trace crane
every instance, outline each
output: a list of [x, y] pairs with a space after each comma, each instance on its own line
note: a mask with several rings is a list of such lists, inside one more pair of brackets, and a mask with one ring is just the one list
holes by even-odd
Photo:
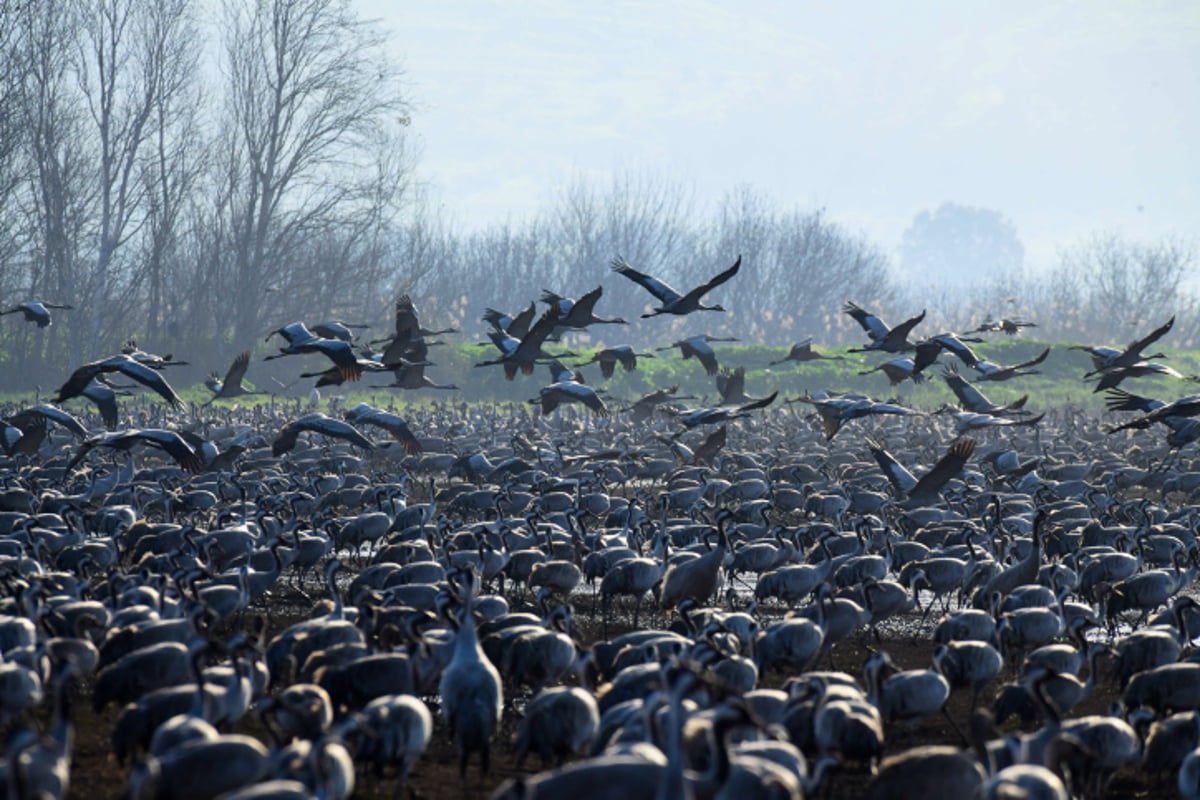
[[593, 324], [629, 324], [622, 318], [602, 318], [595, 315], [594, 308], [603, 292], [602, 286], [598, 286], [577, 299], [565, 297], [544, 288], [540, 300], [557, 308], [559, 316], [555, 331], [556, 336], [564, 330], [569, 328], [582, 329]]
[[266, 356], [264, 360], [271, 360], [291, 355], [319, 352], [329, 358], [339, 370], [343, 380], [356, 381], [361, 378], [362, 368], [354, 351], [348, 342], [337, 339], [328, 339], [316, 335], [301, 322], [295, 322], [272, 331], [266, 338], [267, 342], [277, 334], [286, 340], [286, 346], [279, 349], [279, 354]]
[[740, 254], [733, 265], [708, 281], [682, 294], [661, 280], [632, 268], [622, 257], [618, 256], [611, 262], [612, 270], [639, 284], [659, 301], [661, 306], [641, 315], [643, 319], [663, 314], [685, 315], [697, 311], [726, 311], [721, 305], [703, 305], [702, 298], [706, 293], [731, 279], [740, 270], [742, 258]]
[[241, 384], [250, 362], [250, 351], [244, 351], [236, 357], [226, 372], [225, 379], [221, 380], [215, 371], [205, 380], [205, 385], [214, 395], [203, 405], [208, 405], [218, 399], [227, 399], [236, 397], [269, 393], [261, 390], [248, 390]]
[[[524, 337], [519, 339], [510, 335], [496, 331], [489, 332], [489, 336], [502, 355], [498, 358], [477, 363], [475, 367], [495, 365], [503, 365], [506, 380], [513, 380], [518, 370], [525, 375], [532, 374], [536, 361], [553, 358], [541, 349], [548, 337], [553, 333], [558, 321], [558, 307], [552, 304], [543, 314]], [[561, 355], [576, 355], [573, 353], [565, 353]]]
[[27, 322], [33, 322], [40, 328], [51, 326], [52, 320], [48, 309], [65, 310], [73, 310], [73, 306], [66, 304], [57, 304], [44, 301], [28, 301], [6, 310], [0, 311], [0, 315], [6, 315], [20, 312]]
[[869, 450], [897, 492], [906, 497], [900, 504], [902, 508], [911, 509], [937, 502], [939, 493], [946, 483], [960, 473], [976, 446], [975, 439], [965, 438], [954, 442], [937, 464], [918, 480], [880, 445], [868, 439], [867, 444]]
[[809, 337], [792, 345], [787, 355], [783, 358], [769, 362], [768, 366], [775, 366], [790, 361], [803, 363], [804, 362], [819, 360], [845, 360], [845, 356], [829, 355], [823, 354], [815, 350], [812, 345], [813, 339]]
[[90, 382], [103, 373], [119, 372], [153, 390], [166, 400], [169, 405], [180, 409], [183, 405], [181, 400], [167, 381], [159, 372], [146, 366], [128, 355], [121, 354], [85, 364], [76, 369], [60, 389], [54, 402], [59, 403], [73, 397], [82, 395]]
[[97, 447], [128, 451], [138, 444], [146, 444], [161, 450], [171, 456], [185, 471], [194, 472], [199, 471], [203, 465], [202, 457], [185, 439], [176, 432], [162, 429], [135, 429], [123, 431], [118, 431], [89, 439], [82, 444], [80, 450], [65, 468], [65, 474], [69, 474], [74, 467], [93, 449]]
[[365, 403], [361, 403], [344, 412], [344, 416], [347, 422], [358, 425], [369, 425], [380, 428], [388, 432], [403, 448], [410, 455], [415, 455], [422, 452], [421, 445], [405, 420], [401, 416], [377, 409]]
[[861, 352], [873, 350], [900, 353], [913, 350], [915, 346], [907, 339], [914, 327], [924, 319], [926, 314], [924, 310], [918, 315], [909, 319], [893, 328], [888, 326], [881, 318], [850, 301], [846, 301], [841, 311], [856, 320], [868, 335], [870, 343], [862, 348], [854, 348], [849, 352]]
[[294, 449], [300, 433], [306, 431], [319, 433], [328, 437], [339, 438], [359, 447], [369, 450], [374, 449], [373, 444], [351, 425], [319, 413], [313, 413], [301, 417], [285, 425], [272, 444], [272, 452], [275, 457]]
[[683, 359], [688, 359], [694, 357], [700, 362], [710, 376], [716, 375], [719, 369], [716, 353], [710, 345], [714, 342], [734, 342], [739, 340], [735, 337], [717, 337], [704, 334], [689, 337], [675, 342], [671, 345], [657, 348], [658, 352], [667, 351], [675, 347], [679, 348]]
[[656, 358], [653, 353], [637, 353], [631, 345], [618, 345], [601, 349], [588, 361], [578, 362], [575, 366], [581, 366], [594, 363], [599, 363], [602, 376], [607, 379], [612, 377], [618, 363], [627, 372], [632, 371], [637, 367], [637, 358]]

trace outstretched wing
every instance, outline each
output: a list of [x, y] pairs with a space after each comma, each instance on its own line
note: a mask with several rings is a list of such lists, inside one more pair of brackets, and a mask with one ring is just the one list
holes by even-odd
[[727, 439], [727, 426], [723, 425], [705, 439], [703, 443], [695, 449], [693, 456], [694, 463], [701, 464], [711, 463], [716, 454], [725, 446]]
[[911, 472], [897, 461], [882, 445], [867, 437], [865, 441], [869, 450], [891, 484], [899, 495], [906, 496], [918, 482]]
[[714, 288], [726, 282], [736, 275], [740, 269], [742, 258], [740, 253], [736, 261], [731, 267], [715, 276], [707, 282], [696, 287], [688, 292], [688, 296], [698, 299]]
[[1045, 361], [1049, 354], [1051, 348], [1047, 347], [1036, 357], [1030, 360], [1013, 366], [1012, 370], [1018, 370], [1038, 365]]
[[926, 311], [924, 310], [918, 315], [913, 317], [898, 325], [888, 333], [888, 336], [901, 341], [906, 340], [914, 327], [922, 321], [926, 315]]
[[1170, 319], [1160, 327], [1155, 329], [1141, 339], [1136, 340], [1129, 345], [1125, 352], [1132, 356], [1139, 356], [1142, 350], [1163, 336], [1172, 329], [1176, 317], [1173, 314]]
[[119, 414], [116, 399], [116, 394], [111, 388], [96, 383], [85, 387], [80, 394], [95, 404], [107, 430], [111, 431], [116, 429], [119, 419]]
[[569, 316], [582, 321], [586, 321], [594, 316], [594, 309], [603, 292], [603, 286], [597, 286], [596, 288], [579, 297], [574, 303]]
[[733, 404], [745, 398], [745, 368], [740, 366], [733, 371], [720, 371], [716, 377], [716, 385], [722, 404]]
[[29, 418], [38, 418], [52, 421], [64, 427], [77, 436], [85, 439], [88, 435], [88, 431], [78, 418], [59, 408], [45, 404], [38, 404], [22, 411], [10, 418], [10, 422], [23, 429], [27, 426], [20, 420], [32, 420]]
[[961, 339], [952, 333], [942, 333], [932, 338], [940, 343], [942, 348], [952, 353], [962, 361], [967, 367], [973, 367], [980, 363], [980, 359], [969, 346]]
[[398, 298], [395, 304], [395, 338], [400, 340], [407, 341], [419, 336], [420, 325], [418, 313], [410, 296], [406, 294]]
[[184, 405], [181, 400], [160, 371], [149, 368], [129, 356], [122, 355], [110, 358], [101, 363], [101, 370], [106, 372], [117, 371], [155, 391], [170, 405], [176, 408], [180, 408]]
[[617, 256], [611, 263], [611, 269], [639, 284], [648, 291], [664, 305], [668, 305], [676, 302], [681, 299], [680, 293], [664, 282], [654, 277], [641, 272], [631, 267], [621, 256]]
[[83, 394], [88, 385], [102, 370], [98, 362], [92, 362], [81, 366], [74, 371], [60, 388], [54, 402], [62, 402], [70, 398]]
[[247, 370], [250, 359], [250, 355], [249, 351], [244, 351], [235, 358], [228, 370], [222, 385], [230, 389], [234, 389], [239, 388]]
[[943, 373], [944, 379], [959, 401], [962, 406], [973, 411], [994, 405], [987, 398], [966, 379], [954, 372], [948, 370]]
[[364, 449], [374, 449], [372, 443], [351, 425], [319, 413], [304, 416], [284, 426], [272, 446], [273, 455], [277, 456], [292, 449], [295, 445], [300, 432], [305, 431], [315, 432], [334, 438], [340, 438]]
[[335, 365], [338, 370], [343, 381], [359, 381], [362, 374], [362, 368], [351, 346], [344, 341], [333, 339], [317, 339], [313, 344], [314, 348], [318, 350], [330, 359]]
[[183, 470], [190, 472], [199, 472], [203, 467], [203, 459], [197, 451], [182, 437], [176, 432], [163, 429], [145, 429], [133, 433], [132, 437], [162, 450], [172, 457]]
[[532, 301], [527, 307], [515, 316], [505, 330], [509, 335], [519, 339], [527, 335], [533, 322], [536, 312], [536, 304]]
[[404, 419], [398, 415], [376, 410], [362, 417], [360, 421], [364, 424], [371, 424], [388, 432], [402, 447], [410, 456], [422, 453], [422, 448], [417, 438]]
[[550, 305], [525, 336], [523, 337], [512, 355], [521, 359], [527, 357], [531, 359], [541, 352], [542, 347], [546, 340], [552, 333], [559, 320], [559, 305]]
[[850, 301], [846, 301], [842, 307], [842, 311], [857, 321], [872, 341], [882, 340], [889, 333], [889, 328], [879, 317]]
[[912, 373], [919, 374], [926, 368], [936, 362], [943, 348], [943, 343], [935, 337], [920, 342], [915, 345], [915, 356], [913, 360], [913, 366]]
[[949, 481], [960, 473], [974, 450], [976, 443], [974, 439], [966, 438], [954, 442], [946, 453], [931, 470], [921, 477], [909, 492], [909, 500], [915, 503], [931, 502], [945, 485]]
[[737, 407], [736, 411], [739, 413], [765, 408], [772, 404], [778, 395], [778, 389], [770, 395], [764, 398]]
[[1132, 411], [1147, 413], [1163, 407], [1167, 405], [1164, 401], [1134, 394], [1118, 388], [1112, 388], [1107, 391], [1106, 404], [1107, 408], [1112, 411]]

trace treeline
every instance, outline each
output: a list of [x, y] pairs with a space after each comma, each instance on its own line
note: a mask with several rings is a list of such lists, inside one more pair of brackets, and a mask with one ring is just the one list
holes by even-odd
[[810, 336], [827, 344], [866, 343], [862, 330], [840, 310], [847, 298], [897, 323], [925, 309], [929, 313], [914, 336], [972, 329], [986, 320], [1017, 319], [1038, 324], [1030, 334], [1042, 340], [1123, 344], [1177, 314], [1169, 344], [1174, 347], [1200, 347], [1200, 318], [1195, 284], [1196, 250], [1194, 244], [1176, 239], [1146, 244], [1105, 233], [1068, 247], [1048, 270], [1017, 269], [994, 275], [975, 271], [966, 263], [956, 285], [919, 277], [897, 278], [886, 253], [874, 242], [834, 221], [825, 210], [786, 210], [748, 187], [729, 192], [712, 211], [698, 210], [689, 199], [688, 187], [653, 178], [620, 176], [603, 189], [580, 181], [569, 186], [547, 209], [531, 220], [495, 226], [466, 236], [419, 226], [421, 264], [437, 264], [412, 286], [428, 307], [476, 335], [485, 330], [478, 318], [485, 305], [516, 313], [545, 289], [576, 297], [601, 282], [606, 289], [598, 313], [633, 320], [651, 301], [642, 288], [608, 274], [607, 265], [616, 254], [683, 291], [712, 276], [742, 254], [744, 267], [736, 278], [712, 293], [731, 312], [620, 328], [596, 327], [593, 335], [609, 343], [620, 340], [643, 346], [698, 332], [736, 336], [745, 342], [781, 345]]
[[744, 270], [713, 297], [732, 313], [603, 328], [573, 340], [583, 347], [602, 339], [645, 346], [700, 332], [737, 337], [748, 343], [782, 344], [809, 336], [828, 344], [862, 341], [862, 333], [839, 309], [849, 298], [896, 321], [927, 307], [930, 316], [917, 333], [967, 329], [991, 314], [1037, 321], [1040, 339], [1123, 342], [1174, 312], [1181, 314], [1170, 345], [1197, 344], [1196, 297], [1186, 286], [1196, 259], [1188, 243], [1140, 244], [1106, 236], [1075, 247], [1051, 271], [971, 278], [963, 290], [896, 279], [883, 248], [837, 222], [825, 209], [789, 209], [745, 186], [732, 189], [716, 205], [698, 205], [687, 185], [654, 175], [619, 175], [604, 185], [574, 180], [539, 214], [486, 227], [455, 225], [426, 198], [437, 193], [415, 179], [415, 157], [406, 133], [412, 106], [384, 31], [355, 15], [346, 0], [158, 0], [61, 0], [51, 3], [0, 0], [0, 296], [5, 309], [30, 298], [73, 304], [41, 330], [12, 316], [0, 318], [1, 389], [54, 387], [74, 364], [115, 352], [131, 336], [144, 348], [193, 361], [178, 382], [195, 381], [245, 348], [263, 350], [265, 333], [292, 320], [364, 322], [386, 335], [395, 297], [410, 292], [430, 325], [459, 327], [469, 337], [481, 336], [486, 306], [516, 313], [546, 289], [575, 297], [602, 283], [606, 289], [597, 313], [635, 320], [650, 300], [643, 290], [607, 270], [614, 255], [686, 291], [743, 256]]
[[1048, 269], [1037, 271], [1026, 269], [1002, 277], [988, 276], [969, 278], [959, 287], [922, 286], [918, 281], [898, 284], [894, 296], [898, 318], [928, 307], [929, 315], [917, 332], [937, 330], [968, 331], [988, 317], [1018, 318], [1039, 325], [1027, 334], [1043, 340], [1121, 346], [1142, 336], [1175, 314], [1176, 322], [1164, 343], [1171, 347], [1193, 349], [1200, 347], [1200, 298], [1197, 293], [1197, 251], [1194, 243], [1174, 238], [1151, 243], [1132, 241], [1113, 233], [1100, 233], [1061, 252], [1057, 263]]
[[[488, 306], [516, 314], [546, 289], [574, 298], [602, 283], [605, 291], [596, 312], [603, 317], [621, 316], [633, 323], [628, 327], [595, 326], [590, 336], [642, 345], [661, 343], [664, 338], [700, 332], [735, 337], [748, 342], [768, 342], [830, 331], [838, 322], [840, 303], [849, 295], [877, 304], [889, 299], [888, 260], [880, 248], [832, 221], [824, 211], [781, 211], [749, 188], [730, 192], [712, 214], [697, 212], [685, 186], [650, 177], [619, 176], [605, 189], [579, 182], [571, 184], [548, 210], [527, 221], [500, 225], [470, 234], [430, 236], [425, 258], [439, 265], [416, 283], [416, 292], [430, 310], [451, 315], [457, 325], [473, 333], [482, 333], [481, 312]], [[661, 318], [639, 325], [637, 319], [653, 300], [644, 289], [608, 270], [616, 255], [684, 292], [730, 266], [740, 253], [744, 267], [736, 278], [715, 291], [709, 301], [721, 303], [731, 313], [703, 314], [683, 319]], [[586, 335], [571, 341], [590, 342]]]

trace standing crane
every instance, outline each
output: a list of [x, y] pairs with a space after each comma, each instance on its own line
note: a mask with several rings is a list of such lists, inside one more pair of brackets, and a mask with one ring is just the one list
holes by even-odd
[[485, 654], [479, 644], [474, 616], [476, 587], [476, 576], [472, 567], [461, 573], [462, 616], [451, 620], [457, 627], [453, 643], [452, 655], [440, 678], [439, 687], [442, 713], [448, 724], [451, 735], [459, 750], [459, 770], [464, 779], [470, 754], [480, 752], [482, 772], [486, 774], [490, 766], [490, 741], [499, 724], [503, 706], [503, 691], [498, 671]]

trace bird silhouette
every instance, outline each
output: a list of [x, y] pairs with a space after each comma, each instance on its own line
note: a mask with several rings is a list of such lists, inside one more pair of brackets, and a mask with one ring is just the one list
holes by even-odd
[[40, 329], [52, 325], [52, 319], [48, 309], [65, 310], [72, 310], [73, 306], [66, 304], [58, 304], [41, 301], [29, 301], [0, 312], [1, 315], [20, 313], [24, 316], [25, 321], [35, 323]]
[[642, 314], [642, 318], [648, 318], [662, 314], [684, 315], [697, 311], [726, 311], [721, 305], [704, 305], [701, 300], [707, 292], [731, 279], [741, 268], [741, 256], [739, 255], [733, 266], [717, 275], [710, 280], [682, 294], [661, 280], [632, 268], [620, 255], [611, 262], [612, 270], [639, 284], [654, 296], [661, 305], [650, 312]]
[[83, 394], [92, 380], [104, 373], [119, 372], [153, 390], [166, 400], [168, 404], [177, 408], [182, 407], [182, 401], [160, 372], [150, 368], [129, 356], [122, 354], [83, 365], [76, 369], [59, 390], [55, 402], [60, 403], [70, 398]]

